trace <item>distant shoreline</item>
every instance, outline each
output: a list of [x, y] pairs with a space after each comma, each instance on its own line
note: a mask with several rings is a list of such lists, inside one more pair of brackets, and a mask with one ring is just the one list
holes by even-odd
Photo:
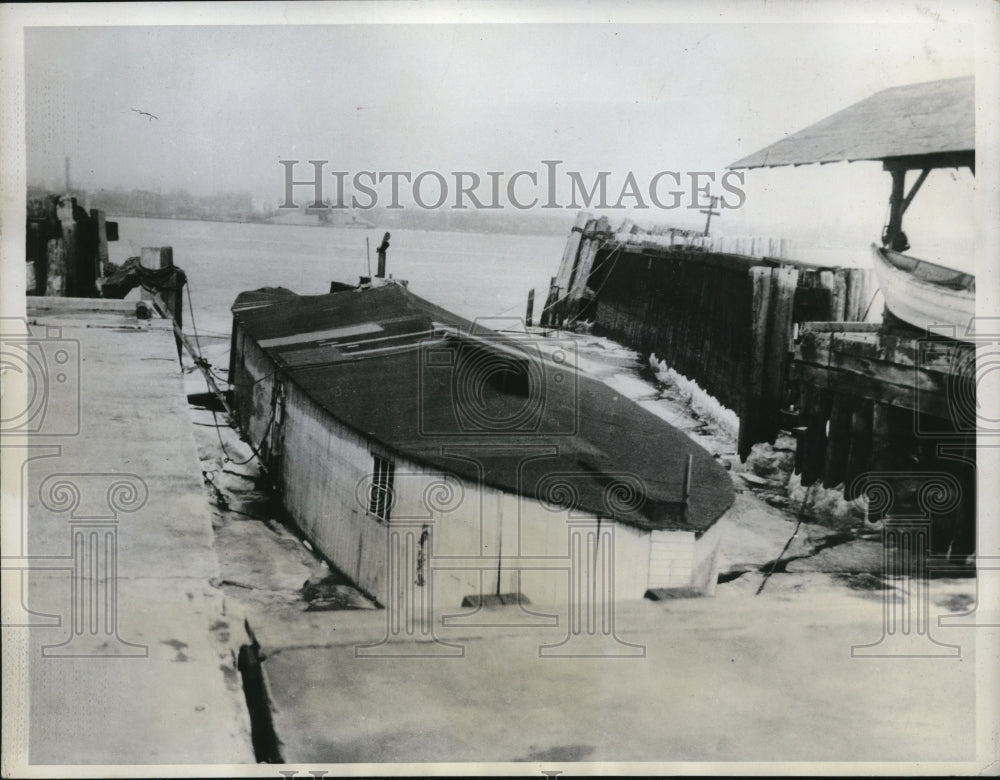
[[440, 226], [384, 225], [375, 224], [369, 227], [361, 224], [333, 224], [309, 221], [295, 222], [277, 222], [266, 219], [246, 219], [219, 217], [154, 216], [138, 214], [128, 214], [108, 212], [107, 217], [111, 219], [132, 219], [218, 223], [229, 223], [248, 224], [277, 227], [301, 227], [365, 231], [392, 230], [416, 230], [428, 232], [460, 233], [467, 234], [502, 234], [549, 237], [567, 234], [571, 228], [571, 223], [563, 230], [540, 231], [536, 229], [516, 231], [486, 227]]

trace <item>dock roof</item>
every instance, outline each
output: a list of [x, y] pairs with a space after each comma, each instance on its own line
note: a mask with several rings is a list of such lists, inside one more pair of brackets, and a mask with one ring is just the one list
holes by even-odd
[[[538, 343], [489, 330], [440, 308], [395, 283], [377, 288], [312, 296], [289, 296], [286, 290], [274, 290], [268, 306], [266, 290], [241, 294], [233, 305], [234, 320], [314, 402], [346, 426], [404, 458], [474, 482], [478, 480], [505, 491], [538, 497], [571, 497], [568, 504], [643, 528], [706, 529], [732, 504], [734, 497], [730, 476], [703, 448], [650, 412], [575, 367], [571, 349], [538, 349]], [[692, 456], [691, 494], [686, 514], [681, 511], [688, 454]], [[463, 447], [469, 456], [454, 454]]]
[[975, 135], [974, 76], [956, 78], [899, 86], [881, 91], [843, 110], [731, 164], [729, 168], [753, 168], [847, 161], [877, 160], [887, 162], [920, 157], [909, 167], [921, 167], [920, 163], [935, 163], [927, 167], [966, 165], [970, 159], [974, 162]]

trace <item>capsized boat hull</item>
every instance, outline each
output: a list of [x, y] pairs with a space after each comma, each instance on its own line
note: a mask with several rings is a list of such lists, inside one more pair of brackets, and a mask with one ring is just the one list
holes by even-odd
[[887, 308], [894, 316], [922, 330], [951, 326], [956, 329], [956, 335], [964, 334], [975, 314], [975, 276], [967, 274], [890, 250], [873, 244], [874, 267]]

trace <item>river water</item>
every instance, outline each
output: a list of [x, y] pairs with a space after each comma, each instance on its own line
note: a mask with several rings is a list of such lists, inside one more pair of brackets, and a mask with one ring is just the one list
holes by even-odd
[[[282, 286], [301, 294], [327, 293], [331, 281], [357, 283], [359, 275], [368, 275], [365, 240], [369, 238], [372, 271], [376, 263], [375, 251], [385, 230], [110, 217], [118, 220], [120, 241], [109, 244], [110, 259], [119, 264], [145, 247], [173, 246], [174, 263], [186, 272], [198, 333], [207, 338], [229, 336], [231, 325], [230, 306], [240, 292], [266, 286]], [[567, 237], [451, 232], [393, 229], [386, 272], [408, 282], [410, 291], [465, 318], [524, 318], [528, 290], [535, 288], [536, 320], [546, 297], [550, 278], [556, 274]], [[189, 312], [185, 303], [185, 331], [192, 332]]]

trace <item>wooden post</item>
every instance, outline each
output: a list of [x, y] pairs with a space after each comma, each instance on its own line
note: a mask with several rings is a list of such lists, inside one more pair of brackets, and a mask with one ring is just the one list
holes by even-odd
[[598, 228], [598, 220], [594, 219], [590, 219], [586, 223], [582, 233], [579, 245], [579, 249], [572, 265], [567, 286], [567, 293], [571, 300], [576, 293], [578, 285], [578, 280], [581, 274], [580, 265], [584, 263], [591, 251], [593, 241], [590, 237]]
[[580, 211], [577, 215], [574, 225], [571, 229], [554, 284], [564, 290], [569, 290], [571, 278], [579, 254], [582, 237], [588, 221], [592, 217], [588, 212]]
[[691, 490], [693, 463], [693, 454], [687, 453], [685, 476], [683, 486], [683, 500], [684, 504], [682, 512], [683, 514], [683, 520], [686, 524], [689, 513], [689, 505]]
[[854, 322], [859, 321], [860, 317], [859, 307], [858, 303], [860, 278], [857, 269], [845, 269], [845, 286], [844, 317], [843, 321], [848, 322]]
[[33, 262], [34, 278], [34, 284], [27, 287], [29, 295], [44, 295], [46, 291], [46, 242], [42, 240], [45, 223], [35, 220], [29, 220], [27, 226], [27, 244], [29, 248], [27, 260]]
[[853, 406], [851, 397], [838, 393], [834, 393], [829, 422], [829, 430], [823, 468], [823, 488], [831, 488], [843, 482], [847, 466], [852, 433], [852, 420]]
[[771, 289], [771, 268], [757, 266], [750, 270], [752, 291], [751, 353], [748, 371], [748, 388], [745, 405], [740, 422], [738, 452], [742, 461], [749, 455], [760, 427], [759, 413], [764, 395], [764, 368], [767, 351], [768, 315], [770, 309]]
[[586, 230], [589, 234], [581, 243], [578, 257], [571, 276], [570, 286], [567, 290], [567, 305], [570, 317], [575, 319], [581, 312], [583, 304], [587, 297], [586, 291], [592, 269], [600, 248], [604, 245], [606, 235], [610, 233], [610, 224], [605, 216], [599, 219], [588, 221]]
[[844, 476], [845, 492], [845, 498], [849, 500], [856, 498], [856, 490], [851, 489], [855, 479], [862, 474], [869, 471], [869, 462], [872, 445], [872, 427], [873, 401], [866, 399], [862, 399], [859, 406], [852, 415], [851, 428], [851, 434], [846, 471]]
[[853, 292], [851, 293], [854, 298], [854, 303], [852, 307], [852, 315], [856, 321], [860, 322], [865, 320], [868, 313], [868, 308], [872, 299], [872, 279], [873, 271], [869, 269], [855, 269], [852, 273], [852, 278], [854, 282]]
[[828, 392], [820, 390], [809, 394], [809, 408], [804, 410], [808, 418], [807, 429], [803, 438], [804, 454], [802, 461], [801, 485], [808, 487], [823, 475], [827, 441], [827, 422], [830, 412], [830, 398]]
[[65, 243], [62, 238], [53, 238], [48, 241], [46, 249], [46, 280], [45, 295], [61, 297], [66, 294], [66, 258]]
[[826, 303], [827, 301], [827, 310], [819, 320], [829, 322], [835, 321], [833, 305], [834, 301], [834, 275], [832, 271], [828, 270], [821, 270], [818, 275], [819, 279], [819, 287], [827, 292]]
[[846, 318], [845, 313], [845, 307], [847, 300], [847, 286], [846, 273], [844, 269], [837, 269], [833, 275], [833, 287], [831, 293], [831, 304], [832, 314], [831, 321], [843, 322]]
[[377, 249], [377, 269], [376, 278], [385, 278], [386, 268], [386, 252], [390, 245], [389, 241], [390, 237], [390, 233], [386, 232], [381, 243]]
[[95, 221], [97, 238], [97, 249], [95, 257], [96, 268], [95, 269], [95, 278], [100, 278], [104, 277], [105, 264], [109, 261], [107, 230], [105, 212], [97, 209], [92, 209], [90, 212], [91, 218]]
[[[141, 251], [140, 264], [149, 268], [172, 268], [174, 264], [173, 260], [172, 247], [143, 247]], [[173, 319], [179, 329], [183, 329], [183, 288], [176, 289], [165, 289], [160, 291], [167, 312]], [[175, 335], [179, 358], [182, 347], [181, 339]]]
[[72, 198], [68, 195], [60, 197], [56, 210], [56, 214], [61, 227], [63, 248], [62, 267], [62, 295], [68, 297], [78, 296], [77, 272], [77, 232], [76, 225], [73, 215], [73, 207]]
[[556, 325], [556, 309], [558, 305], [559, 293], [559, 288], [556, 283], [557, 277], [551, 277], [549, 291], [545, 304], [540, 317], [540, 323], [542, 327], [552, 327]]
[[872, 442], [870, 460], [870, 468], [877, 471], [890, 469], [894, 466], [891, 456], [892, 451], [890, 422], [889, 417], [892, 409], [888, 404], [876, 402], [873, 404], [872, 425]]
[[772, 285], [771, 304], [768, 320], [768, 333], [763, 382], [764, 404], [761, 413], [764, 434], [768, 442], [773, 442], [778, 426], [777, 414], [784, 403], [790, 351], [792, 350], [792, 324], [793, 301], [798, 279], [798, 270], [793, 267], [773, 269], [771, 276]]
[[535, 291], [533, 287], [528, 293], [525, 323], [526, 327], [531, 327], [533, 324], [533, 311]]
[[905, 248], [899, 239], [902, 232], [902, 220], [904, 209], [905, 170], [891, 170], [892, 184], [890, 199], [890, 214], [883, 238], [883, 245], [903, 252]]

